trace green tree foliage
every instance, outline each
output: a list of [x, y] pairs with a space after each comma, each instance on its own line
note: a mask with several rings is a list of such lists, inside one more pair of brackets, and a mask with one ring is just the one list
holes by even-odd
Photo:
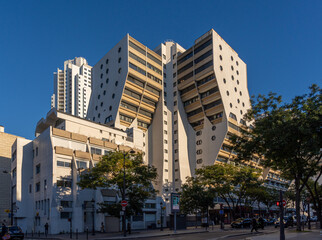
[[224, 200], [228, 206], [231, 214], [233, 218], [236, 218], [236, 209], [241, 206], [241, 201], [246, 198], [247, 191], [245, 190], [249, 189], [259, 187], [261, 183], [259, 180], [260, 172], [252, 168], [243, 166], [239, 167], [235, 166], [231, 164], [217, 164], [210, 166], [205, 166], [202, 168], [196, 170], [196, 176], [203, 185], [213, 188], [216, 192], [218, 196]]
[[[282, 104], [281, 96], [271, 93], [267, 96], [259, 95], [256, 100], [252, 99], [252, 109], [247, 112], [244, 120], [251, 124], [251, 128], [247, 130], [240, 129], [242, 136], [236, 136], [232, 138], [235, 150], [238, 154], [239, 161], [251, 160], [255, 154], [263, 158], [262, 163], [266, 166], [282, 172], [283, 176], [290, 180], [294, 180], [296, 197], [296, 213], [298, 218], [300, 217], [300, 193], [310, 177], [314, 176], [317, 172], [321, 163], [321, 150], [322, 142], [321, 138], [322, 112], [322, 90], [316, 85], [310, 86], [310, 93], [302, 96], [296, 96], [291, 103], [286, 103]], [[297, 230], [301, 231], [299, 218], [297, 219]]]
[[212, 188], [204, 187], [206, 186], [202, 185], [198, 179], [193, 177], [188, 177], [186, 183], [182, 185], [182, 189], [180, 197], [180, 208], [183, 213], [188, 214], [196, 214], [199, 212], [206, 213], [209, 207], [214, 207], [214, 202], [213, 202], [215, 195], [215, 193]]
[[[141, 154], [130, 155], [119, 152], [111, 152], [104, 156], [98, 164], [87, 172], [81, 175], [78, 185], [82, 188], [90, 188], [94, 189], [99, 188], [111, 188], [116, 190], [119, 192], [119, 196], [123, 196], [123, 172], [124, 156], [125, 158], [125, 194], [128, 205], [126, 208], [127, 216], [142, 212], [145, 200], [154, 195], [155, 191], [151, 183], [156, 179], [157, 176], [156, 167], [144, 165]], [[120, 203], [108, 204], [100, 203], [100, 212], [106, 212], [113, 216], [119, 217], [121, 209]]]

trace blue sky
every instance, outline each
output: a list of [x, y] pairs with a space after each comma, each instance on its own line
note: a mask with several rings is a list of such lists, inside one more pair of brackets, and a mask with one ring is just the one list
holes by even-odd
[[239, 55], [247, 65], [249, 91], [251, 95], [266, 94], [271, 91], [279, 93], [288, 101], [294, 96], [304, 94], [313, 82], [321, 86], [322, 78], [322, 0], [298, 1], [249, 0], [241, 1], [220, 0], [207, 1], [173, 0], [151, 1], [133, 0], [105, 1], [101, 0], [83, 1], [0, 1], [0, 125], [5, 126], [5, 132], [33, 139], [36, 124], [50, 109], [50, 98], [53, 92], [53, 73], [58, 67], [62, 69], [64, 60], [80, 56], [85, 57], [92, 66], [127, 33], [152, 49], [165, 40], [171, 39], [188, 49], [195, 39], [212, 28], [220, 34], [225, 40]]

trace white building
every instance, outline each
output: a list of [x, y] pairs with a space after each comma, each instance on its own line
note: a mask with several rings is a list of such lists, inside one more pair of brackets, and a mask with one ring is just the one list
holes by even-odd
[[86, 59], [81, 57], [77, 57], [74, 59], [65, 61], [63, 70], [57, 68], [57, 72], [54, 73], [54, 93], [51, 98], [51, 107], [70, 114], [84, 118], [86, 117], [87, 111], [88, 106], [91, 94], [91, 90], [92, 80], [91, 71], [92, 67], [88, 65]]
[[[157, 167], [159, 177], [158, 182], [155, 186], [168, 202], [171, 192], [178, 192], [187, 178], [194, 175], [195, 169], [207, 165], [232, 162], [235, 156], [228, 138], [233, 134], [238, 134], [241, 127], [246, 127], [242, 117], [250, 107], [250, 100], [247, 85], [247, 70], [246, 65], [235, 51], [212, 29], [200, 37], [196, 39], [192, 47], [187, 50], [171, 40], [161, 44], [153, 51], [136, 40], [128, 34], [102, 58], [92, 69], [94, 84], [87, 117], [94, 121], [126, 130], [129, 127], [138, 127], [145, 133], [144, 145], [148, 163]], [[269, 169], [264, 169], [257, 159], [246, 164], [256, 168], [262, 169], [264, 178], [279, 174]], [[286, 181], [282, 180], [274, 186], [283, 188]]]
[[[144, 149], [142, 142], [143, 131], [139, 129], [133, 130], [136, 134], [142, 137], [132, 138], [131, 131], [126, 132], [86, 120], [52, 109], [45, 118], [39, 121], [36, 128], [36, 137], [33, 141], [19, 138], [13, 143], [12, 150], [15, 154], [11, 164], [13, 175], [12, 183], [15, 187], [13, 194], [13, 203], [17, 211], [14, 216], [14, 223], [21, 227], [23, 231], [44, 232], [44, 224], [49, 223], [49, 233], [54, 234], [70, 231], [70, 218], [72, 223], [72, 231], [82, 232], [88, 228], [91, 232], [94, 223], [96, 232], [100, 230], [102, 221], [108, 231], [119, 231], [121, 224], [120, 219], [96, 212], [99, 207], [97, 203], [106, 202], [119, 202], [119, 197], [115, 191], [110, 189], [93, 190], [89, 189], [80, 189], [77, 184], [79, 179], [80, 169], [92, 168], [107, 151], [128, 151], [132, 149], [141, 153]], [[152, 225], [160, 226], [160, 196], [147, 200], [142, 215], [133, 217], [132, 229], [143, 229]]]

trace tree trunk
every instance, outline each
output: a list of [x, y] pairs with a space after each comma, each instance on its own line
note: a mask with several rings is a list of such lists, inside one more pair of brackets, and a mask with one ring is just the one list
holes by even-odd
[[[297, 231], [301, 231], [301, 221], [300, 204], [301, 200], [300, 191], [300, 178], [296, 178], [295, 181], [295, 186], [296, 194], [295, 198], [296, 202], [296, 213], [297, 227]], [[282, 223], [282, 220], [281, 221]]]
[[317, 217], [320, 224], [318, 225], [320, 225], [320, 229], [322, 229], [322, 210], [321, 203], [318, 203], [317, 212]]

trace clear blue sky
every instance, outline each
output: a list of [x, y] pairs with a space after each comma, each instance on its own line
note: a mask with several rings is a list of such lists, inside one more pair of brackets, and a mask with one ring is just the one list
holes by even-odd
[[322, 0], [296, 1], [248, 0], [243, 1], [215, 0], [210, 1], [170, 0], [154, 1], [150, 0], [112, 1], [95, 0], [89, 1], [11, 1], [0, 1], [0, 125], [5, 126], [5, 132], [33, 139], [36, 124], [50, 109], [50, 98], [53, 92], [53, 73], [57, 67], [62, 68], [64, 60], [80, 56], [85, 57], [92, 66], [127, 33], [152, 49], [165, 40], [171, 39], [188, 49], [195, 39], [213, 27], [248, 65], [248, 87], [251, 95], [266, 94], [271, 91], [281, 94], [288, 101], [294, 96], [307, 92], [308, 86], [315, 82], [321, 86], [322, 78]]

